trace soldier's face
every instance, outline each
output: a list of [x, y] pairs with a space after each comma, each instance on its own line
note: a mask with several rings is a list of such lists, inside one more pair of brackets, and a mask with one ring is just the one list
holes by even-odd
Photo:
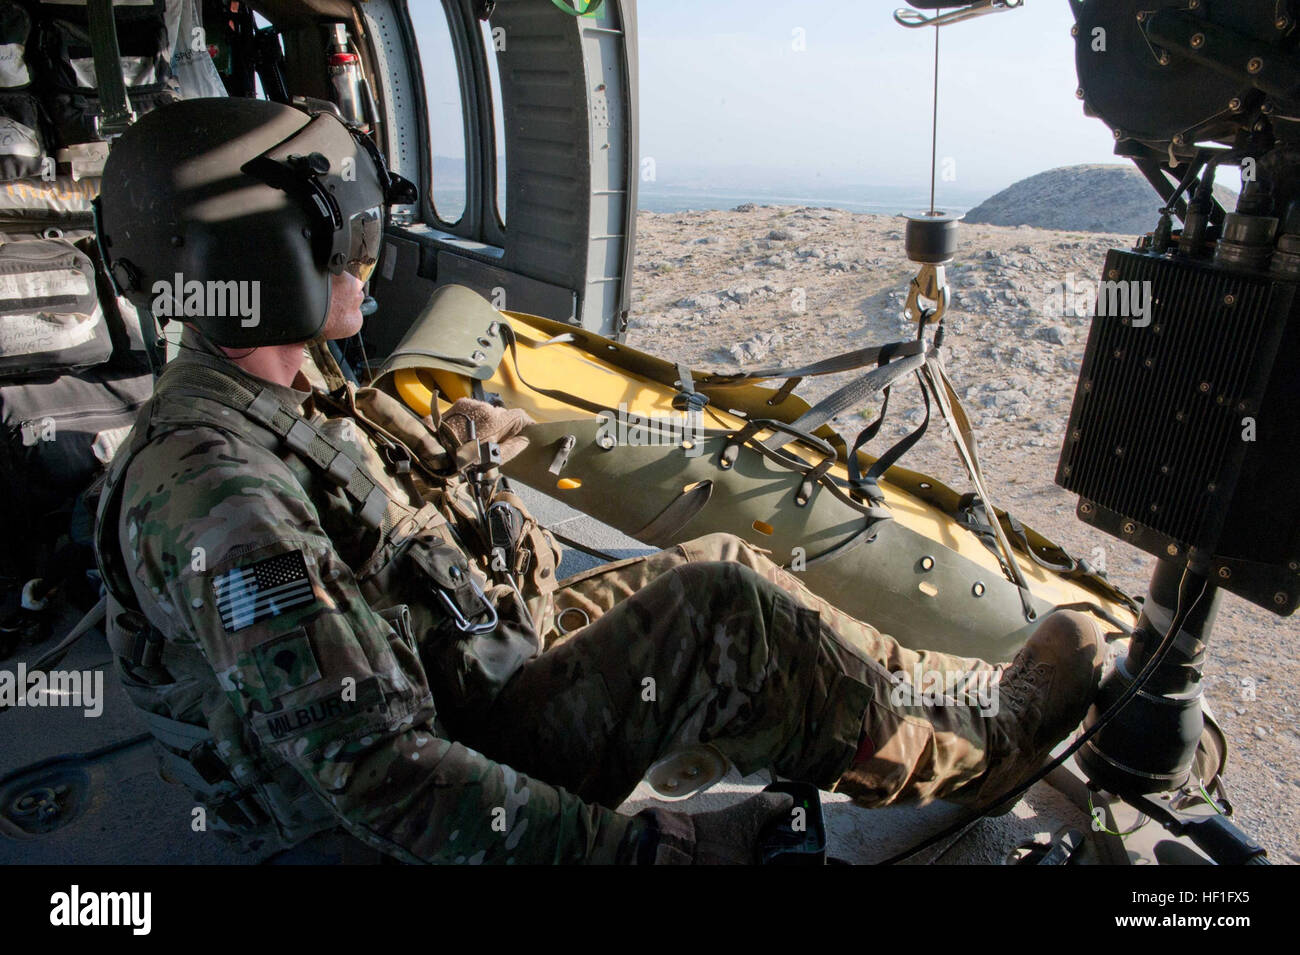
[[353, 336], [359, 332], [363, 323], [361, 307], [365, 297], [364, 283], [346, 271], [337, 275], [331, 275], [331, 306], [321, 334], [325, 340], [341, 339]]

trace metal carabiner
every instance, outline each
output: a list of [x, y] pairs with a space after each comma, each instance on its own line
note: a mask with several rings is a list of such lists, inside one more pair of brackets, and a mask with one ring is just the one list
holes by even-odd
[[471, 576], [468, 580], [469, 586], [481, 604], [486, 610], [490, 619], [482, 623], [472, 623], [461, 611], [447, 590], [435, 586], [436, 592], [452, 616], [454, 624], [461, 632], [471, 634], [479, 634], [489, 632], [497, 627], [499, 620], [497, 612]]

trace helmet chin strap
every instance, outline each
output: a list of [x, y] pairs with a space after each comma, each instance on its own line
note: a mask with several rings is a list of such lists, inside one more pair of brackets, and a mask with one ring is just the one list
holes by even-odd
[[[179, 342], [179, 348], [206, 353], [213, 352], [222, 356], [253, 376], [288, 387], [295, 387], [294, 383], [303, 363], [303, 352], [299, 351], [296, 357], [286, 354], [284, 350], [294, 348], [310, 350], [311, 342], [305, 342], [276, 345], [226, 346], [215, 343], [196, 326], [186, 324], [186, 332], [193, 332], [199, 341], [194, 343]], [[270, 353], [266, 359], [254, 358], [259, 353]], [[313, 361], [320, 362], [313, 353]]]
[[[195, 345], [185, 343], [185, 334], [192, 334], [211, 350], [217, 351], [228, 358], [235, 360], [240, 360], [246, 358], [255, 352], [260, 346], [245, 346], [241, 348], [220, 345], [207, 336], [198, 325], [188, 322], [180, 322], [183, 329], [181, 338], [177, 342], [177, 347], [183, 349], [198, 350]], [[233, 355], [232, 352], [240, 352]]]

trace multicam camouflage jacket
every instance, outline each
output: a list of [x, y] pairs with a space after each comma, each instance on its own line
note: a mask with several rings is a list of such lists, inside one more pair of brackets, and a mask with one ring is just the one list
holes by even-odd
[[[190, 337], [190, 347], [170, 363], [109, 478], [119, 488], [117, 508], [101, 508], [101, 564], [114, 531], [138, 611], [164, 640], [160, 657], [148, 666], [121, 666], [127, 690], [147, 714], [208, 730], [228, 782], [228, 797], [254, 817], [265, 812], [282, 842], [291, 843], [338, 823], [367, 843], [408, 862], [630, 862], [645, 825], [498, 764], [452, 739], [457, 721], [468, 720], [537, 649], [536, 635], [479, 571], [482, 556], [458, 524], [450, 492], [430, 486], [350, 415], [330, 412], [322, 394], [261, 382]], [[378, 528], [360, 521], [344, 489], [273, 433], [198, 387], [168, 387], [196, 365], [213, 368], [302, 415], [320, 433], [344, 447], [389, 498]], [[466, 571], [483, 586], [502, 617], [496, 629], [469, 637], [450, 625], [446, 578]]]

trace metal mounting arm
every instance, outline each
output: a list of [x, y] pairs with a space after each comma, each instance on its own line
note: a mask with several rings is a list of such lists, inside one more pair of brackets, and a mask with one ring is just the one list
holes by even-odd
[[1023, 4], [1023, 0], [977, 0], [977, 2], [962, 5], [955, 9], [929, 17], [917, 10], [908, 8], [898, 8], [893, 14], [895, 21], [904, 27], [917, 28], [932, 26], [939, 27], [985, 15], [1019, 7]]

